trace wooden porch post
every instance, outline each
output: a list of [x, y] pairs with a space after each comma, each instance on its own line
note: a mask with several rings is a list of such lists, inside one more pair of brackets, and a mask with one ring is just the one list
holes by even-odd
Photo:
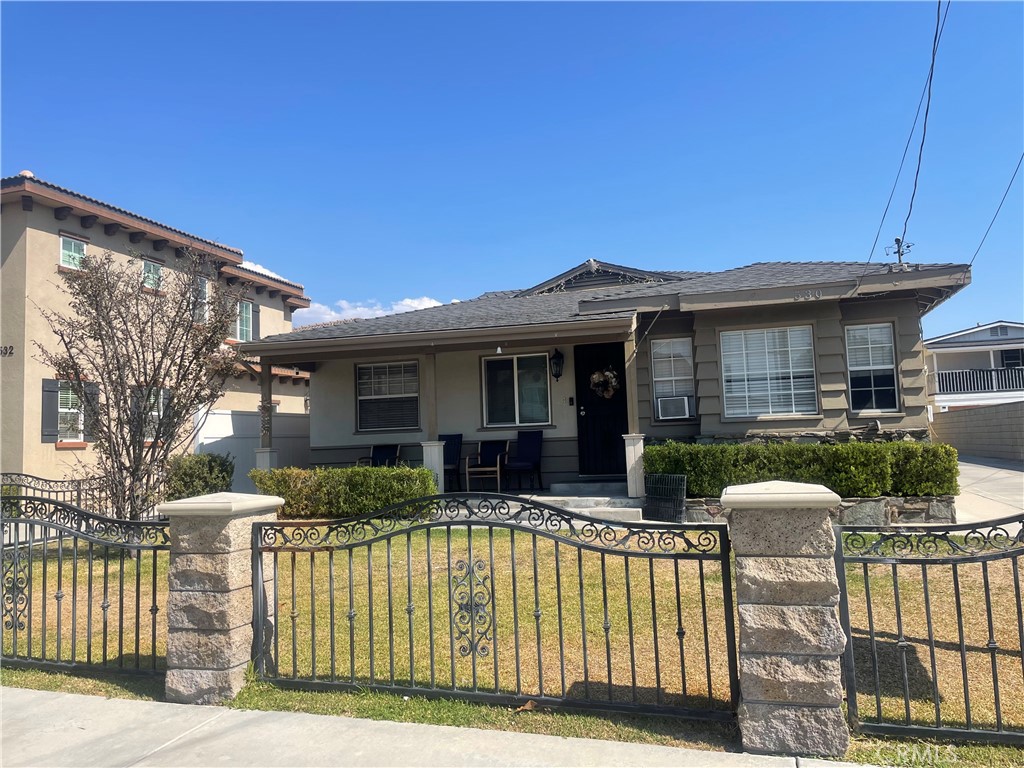
[[628, 433], [637, 435], [640, 431], [638, 409], [638, 394], [637, 357], [638, 353], [636, 340], [637, 332], [636, 318], [634, 317], [632, 329], [624, 344], [626, 388], [628, 394], [627, 401], [627, 419]]
[[436, 441], [438, 433], [436, 376], [436, 355], [431, 351], [424, 356], [424, 390], [423, 394], [426, 405], [425, 420], [424, 427], [428, 441]]

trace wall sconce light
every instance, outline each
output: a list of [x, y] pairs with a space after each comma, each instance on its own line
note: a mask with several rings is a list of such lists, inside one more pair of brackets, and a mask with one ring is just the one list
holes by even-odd
[[496, 349], [496, 354], [502, 354], [502, 349], [500, 345], [498, 345]]
[[561, 378], [564, 368], [564, 355], [556, 348], [550, 359], [552, 377], [557, 381]]

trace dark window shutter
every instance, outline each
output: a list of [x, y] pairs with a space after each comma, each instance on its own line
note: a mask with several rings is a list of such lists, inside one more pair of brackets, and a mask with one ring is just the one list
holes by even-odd
[[86, 401], [82, 403], [84, 428], [84, 440], [87, 442], [95, 442], [92, 428], [99, 416], [99, 386], [94, 383], [87, 383], [85, 386], [85, 393]]
[[254, 341], [261, 338], [260, 331], [260, 306], [255, 300], [252, 304], [252, 319], [251, 324], [252, 340]]
[[59, 388], [59, 381], [52, 379], [42, 379], [41, 442], [46, 443], [56, 443], [58, 439]]

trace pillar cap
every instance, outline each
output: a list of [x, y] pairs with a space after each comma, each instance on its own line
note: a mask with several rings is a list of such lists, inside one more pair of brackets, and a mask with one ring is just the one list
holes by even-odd
[[207, 517], [228, 516], [236, 516], [246, 514], [258, 514], [276, 511], [284, 505], [284, 501], [281, 497], [227, 492], [221, 492], [163, 503], [156, 507], [158, 514], [169, 516], [203, 516]]
[[837, 506], [841, 500], [838, 495], [823, 485], [799, 483], [784, 481], [770, 481], [757, 483], [727, 487], [720, 498], [723, 507], [734, 509], [829, 508]]

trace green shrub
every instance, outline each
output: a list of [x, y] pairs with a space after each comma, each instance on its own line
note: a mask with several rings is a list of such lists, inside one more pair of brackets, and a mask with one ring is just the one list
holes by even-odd
[[254, 469], [248, 474], [262, 494], [279, 496], [285, 500], [282, 518], [295, 519], [316, 519], [350, 517], [379, 510], [404, 501], [435, 494], [437, 490], [432, 472], [425, 468], [399, 467], [316, 468], [310, 469], [286, 468], [267, 470]]
[[230, 491], [232, 487], [232, 481], [234, 469], [234, 460], [228, 455], [210, 454], [194, 454], [177, 456], [171, 459], [165, 483], [165, 494], [168, 501], [212, 493]]
[[719, 497], [726, 486], [774, 480], [783, 480], [825, 485], [843, 498], [884, 496], [955, 495], [958, 491], [957, 481], [958, 467], [955, 449], [945, 445], [902, 442], [884, 443], [807, 444], [797, 443], [697, 445], [671, 441], [646, 447], [643, 458], [645, 473], [687, 474], [687, 494], [691, 497]]

